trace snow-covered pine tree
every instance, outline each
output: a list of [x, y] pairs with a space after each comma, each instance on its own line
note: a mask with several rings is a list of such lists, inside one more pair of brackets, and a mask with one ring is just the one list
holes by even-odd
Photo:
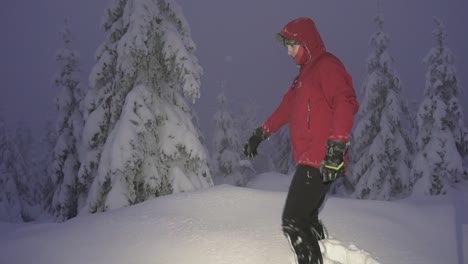
[[241, 105], [239, 113], [233, 117], [235, 125], [239, 134], [239, 138], [241, 145], [239, 150], [240, 156], [240, 172], [247, 179], [252, 179], [256, 173], [255, 160], [249, 159], [243, 155], [243, 147], [242, 143], [246, 142], [251, 135], [254, 128], [258, 127], [257, 112], [257, 108], [253, 101], [248, 101]]
[[36, 201], [37, 201], [40, 208], [40, 213], [43, 213], [43, 217], [51, 218], [50, 216], [52, 201], [56, 186], [53, 183], [49, 173], [50, 163], [51, 165], [54, 155], [54, 148], [57, 141], [57, 138], [55, 126], [55, 120], [48, 119], [44, 124], [43, 131], [44, 131], [42, 139], [35, 144], [32, 165], [32, 171], [31, 179], [33, 183], [33, 186], [29, 185]]
[[447, 36], [444, 22], [435, 18], [436, 27], [433, 33], [435, 40], [435, 46], [431, 48], [424, 60], [427, 65], [425, 90], [423, 99], [419, 107], [417, 115], [417, 136], [416, 141], [417, 147], [412, 174], [416, 182], [413, 190], [414, 194], [422, 194], [433, 195], [446, 194], [450, 187], [464, 179], [463, 161], [467, 158], [468, 152], [466, 146], [467, 139], [466, 128], [464, 124], [462, 106], [459, 101], [462, 91], [458, 80], [454, 63], [454, 57], [451, 51], [447, 46]]
[[409, 193], [411, 182], [409, 178], [410, 168], [410, 158], [413, 148], [408, 137], [407, 128], [409, 121], [405, 119], [408, 115], [408, 110], [405, 102], [401, 95], [402, 85], [395, 71], [391, 67], [392, 59], [388, 53], [387, 49], [390, 39], [388, 35], [383, 31], [383, 15], [378, 15], [375, 19], [378, 26], [378, 31], [372, 35], [370, 42], [373, 49], [367, 61], [367, 75], [363, 87], [363, 97], [358, 115], [358, 121], [353, 132], [350, 153], [350, 163], [349, 178], [354, 188], [353, 196], [362, 199], [378, 199], [387, 200], [404, 196]]
[[[258, 108], [253, 100], [250, 100], [241, 105], [240, 111], [233, 116], [237, 128], [238, 128], [240, 140], [244, 145], [252, 134], [253, 130], [260, 126], [257, 113], [258, 112]], [[241, 158], [242, 160], [241, 164], [247, 166], [245, 169], [245, 173], [252, 174], [257, 174], [263, 172], [270, 171], [274, 171], [275, 167], [273, 163], [272, 156], [273, 151], [272, 150], [273, 146], [270, 144], [260, 144], [258, 151], [258, 155], [253, 159], [249, 160], [241, 154]], [[242, 153], [242, 149], [238, 150]]]
[[81, 212], [90, 213], [132, 205], [159, 196], [213, 186], [206, 148], [201, 142], [199, 130], [191, 120], [193, 114], [185, 99], [190, 99], [193, 103], [200, 95], [200, 77], [202, 70], [194, 56], [195, 46], [191, 39], [188, 25], [179, 6], [173, 0], [116, 0], [107, 11], [104, 26], [107, 36], [104, 43], [98, 51], [98, 60], [90, 76], [91, 88], [87, 97], [87, 116], [83, 136], [84, 152], [84, 161], [80, 171], [81, 180], [89, 190], [87, 200]]
[[[258, 119], [258, 108], [255, 102], [251, 101], [247, 101], [240, 106], [240, 110], [237, 115], [233, 116], [235, 124], [238, 129], [239, 135], [241, 142], [246, 142], [251, 135], [253, 130], [260, 126]], [[218, 102], [219, 104], [219, 97]]]
[[19, 150], [24, 159], [25, 163], [30, 166], [32, 157], [31, 154], [31, 148], [33, 147], [34, 141], [30, 127], [27, 125], [25, 121], [22, 120], [17, 123], [14, 135], [15, 140]]
[[241, 144], [239, 136], [239, 131], [228, 107], [227, 98], [223, 92], [217, 96], [218, 109], [214, 116], [213, 144], [212, 159], [213, 177], [215, 184], [229, 184], [239, 186], [245, 186], [250, 179], [253, 173], [242, 174], [250, 171], [248, 170], [241, 169]]
[[292, 146], [290, 141], [289, 130], [288, 126], [283, 126], [279, 132], [274, 134], [271, 139], [274, 147], [274, 151], [272, 151], [272, 157], [277, 171], [284, 174], [288, 174], [293, 172], [296, 168], [296, 166], [293, 157], [292, 150]]
[[123, 105], [123, 99], [119, 99], [120, 103], [114, 103], [130, 90], [130, 85], [123, 73], [117, 66], [118, 55], [117, 46], [126, 30], [123, 20], [123, 15], [127, 0], [112, 0], [109, 8], [106, 9], [101, 26], [106, 34], [105, 40], [96, 51], [96, 62], [89, 77], [90, 88], [85, 95], [83, 116], [85, 121], [81, 141], [80, 157], [81, 165], [78, 172], [78, 180], [80, 188], [78, 195], [78, 208], [84, 208], [91, 184], [96, 176], [99, 162], [104, 145], [112, 128], [120, 115], [120, 112]]
[[33, 198], [34, 202], [39, 204], [41, 201], [36, 192], [35, 185], [36, 187], [38, 182], [34, 175], [33, 160], [35, 156], [33, 152], [36, 151], [34, 138], [33, 138], [31, 129], [23, 119], [17, 122], [14, 133], [14, 140], [22, 157], [25, 164], [25, 177], [28, 178], [29, 187], [30, 194], [29, 196]]
[[32, 220], [28, 212], [33, 205], [28, 186], [28, 180], [26, 166], [19, 149], [10, 133], [6, 127], [3, 118], [0, 116], [0, 221], [16, 222]]
[[52, 160], [49, 169], [50, 176], [55, 189], [50, 210], [57, 221], [64, 221], [77, 215], [77, 204], [78, 186], [77, 175], [80, 164], [78, 156], [77, 147], [83, 125], [82, 113], [80, 111], [80, 103], [83, 99], [83, 92], [80, 82], [79, 55], [72, 47], [71, 33], [68, 21], [66, 19], [64, 29], [60, 33], [65, 46], [56, 52], [56, 61], [58, 65], [58, 70], [54, 78], [54, 85], [60, 93], [55, 100], [57, 111], [57, 119], [55, 125], [57, 138], [53, 150]]
[[28, 197], [32, 198], [32, 203], [37, 206], [31, 209], [27, 214], [33, 219], [38, 220], [43, 210], [40, 205], [42, 204], [43, 200], [41, 185], [48, 176], [42, 168], [46, 168], [48, 163], [43, 160], [39, 162], [38, 158], [47, 152], [33, 136], [33, 133], [31, 129], [24, 120], [20, 120], [17, 124], [14, 135], [15, 144], [16, 144], [25, 164], [25, 169], [26, 177], [28, 180], [28, 190], [29, 192]]

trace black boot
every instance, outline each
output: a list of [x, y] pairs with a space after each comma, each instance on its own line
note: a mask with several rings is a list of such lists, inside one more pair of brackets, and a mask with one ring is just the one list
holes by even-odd
[[311, 232], [317, 239], [318, 240], [322, 240], [328, 238], [328, 232], [323, 224], [324, 223], [320, 220], [316, 221], [318, 222], [313, 222], [311, 225]]
[[308, 232], [307, 228], [303, 229], [299, 228], [294, 221], [287, 221], [286, 224], [283, 224], [283, 231], [285, 235], [289, 241], [291, 247], [296, 258], [297, 263], [302, 264], [323, 264], [323, 258], [321, 252], [319, 243], [316, 235], [312, 232]]

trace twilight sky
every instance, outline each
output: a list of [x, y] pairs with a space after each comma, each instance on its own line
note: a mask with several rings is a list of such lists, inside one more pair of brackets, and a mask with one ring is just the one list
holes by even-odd
[[[369, 40], [376, 27], [373, 19], [378, 9], [377, 0], [344, 1], [340, 0], [298, 0], [294, 1], [278, 0], [178, 0], [190, 25], [193, 40], [197, 45], [197, 56], [204, 71], [202, 82], [202, 94], [195, 106], [199, 116], [202, 130], [207, 133], [213, 128], [212, 118], [216, 108], [216, 97], [223, 89], [233, 110], [246, 102], [253, 101], [258, 107], [259, 122], [263, 121], [277, 106], [297, 71], [293, 62], [287, 55], [285, 48], [275, 42], [274, 35], [288, 22], [297, 17], [308, 16], [315, 20], [327, 48], [341, 59], [352, 76], [359, 97], [365, 71], [366, 59], [370, 52]], [[26, 120], [39, 135], [46, 118], [53, 118], [53, 98], [59, 92], [51, 86], [52, 77], [57, 69], [54, 58], [55, 51], [62, 46], [58, 31], [62, 28], [65, 17], [70, 20], [75, 49], [80, 52], [83, 80], [87, 84], [88, 75], [94, 61], [94, 54], [104, 35], [100, 27], [101, 19], [109, 0], [16, 0], [5, 2], [0, 10], [0, 29], [2, 36], [0, 43], [0, 108], [10, 124], [18, 120]], [[403, 82], [403, 93], [410, 100], [418, 100], [423, 93], [426, 68], [422, 60], [434, 43], [432, 33], [434, 26], [432, 17], [437, 16], [445, 21], [448, 34], [448, 44], [454, 55], [458, 76], [465, 91], [461, 99], [465, 112], [465, 121], [468, 117], [468, 94], [466, 85], [468, 78], [468, 1], [464, 0], [394, 0], [381, 2], [385, 20], [384, 29], [391, 37], [389, 51], [395, 60], [394, 67]]]

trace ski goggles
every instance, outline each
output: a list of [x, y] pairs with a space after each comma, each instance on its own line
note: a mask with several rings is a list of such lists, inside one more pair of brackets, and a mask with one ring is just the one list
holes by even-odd
[[285, 46], [291, 46], [298, 45], [301, 44], [297, 41], [290, 39], [286, 38], [283, 36], [279, 34], [277, 34], [276, 37], [278, 42], [284, 45]]
[[296, 41], [291, 39], [283, 38], [283, 45], [288, 46], [300, 45], [298, 44], [300, 43]]

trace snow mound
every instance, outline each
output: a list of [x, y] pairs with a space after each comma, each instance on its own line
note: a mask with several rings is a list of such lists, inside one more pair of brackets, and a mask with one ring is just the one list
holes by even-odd
[[[256, 264], [260, 263], [279, 264], [289, 263], [292, 258], [292, 253], [288, 244], [281, 231], [281, 212], [285, 197], [285, 192], [275, 192], [221, 185], [207, 190], [185, 193], [157, 198], [140, 204], [99, 214], [82, 216], [60, 224], [37, 224], [11, 225], [0, 223], [0, 263], [71, 264], [85, 263], [102, 264], [128, 264], [132, 263], [147, 264]], [[336, 239], [323, 240], [322, 245], [327, 263], [360, 264], [378, 264], [368, 253], [353, 246], [345, 246]]]
[[322, 253], [324, 256], [324, 264], [344, 264], [349, 263], [372, 264], [379, 264], [369, 253], [361, 249], [357, 248], [353, 243], [348, 246], [344, 246], [343, 243], [337, 240], [330, 238], [320, 242]]
[[275, 172], [265, 172], [267, 173], [262, 173], [255, 176], [247, 185], [248, 188], [256, 189], [261, 190], [276, 191], [287, 192], [289, 188], [290, 183], [292, 179], [292, 175], [287, 175]]

